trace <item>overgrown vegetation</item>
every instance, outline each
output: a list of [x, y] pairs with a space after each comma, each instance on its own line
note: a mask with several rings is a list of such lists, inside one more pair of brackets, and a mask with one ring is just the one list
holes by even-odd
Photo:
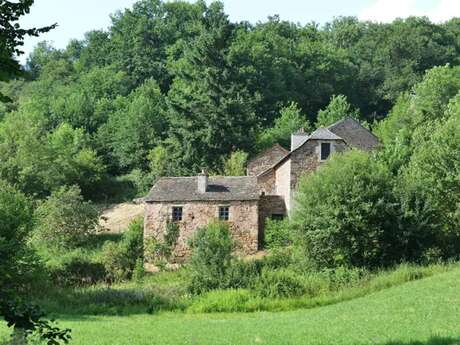
[[[18, 329], [41, 330], [51, 338], [66, 341], [68, 334], [43, 321], [43, 312], [16, 296], [30, 296], [56, 314], [102, 314], [155, 313], [162, 310], [192, 312], [236, 312], [289, 310], [336, 303], [458, 267], [447, 262], [458, 259], [460, 248], [460, 114], [459, 19], [440, 24], [414, 17], [383, 25], [341, 16], [324, 26], [291, 24], [275, 16], [260, 24], [232, 23], [220, 3], [140, 1], [128, 10], [116, 14], [108, 31], [90, 31], [82, 41], [72, 40], [63, 51], [41, 42], [28, 59], [26, 71], [20, 72], [12, 56], [25, 33], [37, 34], [48, 29], [16, 32], [8, 21], [9, 38], [0, 45], [0, 60], [10, 67], [0, 79], [18, 78], [0, 85], [0, 98], [13, 101], [0, 107], [0, 312]], [[293, 217], [282, 221], [267, 221], [265, 233], [266, 257], [252, 260], [236, 257], [228, 223], [214, 222], [198, 230], [191, 243], [192, 259], [176, 272], [145, 273], [144, 262], [148, 260], [165, 272], [180, 234], [178, 224], [170, 222], [162, 239], [143, 239], [143, 223], [137, 219], [120, 235], [97, 232], [98, 211], [94, 203], [143, 196], [157, 178], [167, 175], [193, 175], [204, 167], [215, 174], [244, 175], [247, 159], [275, 143], [288, 147], [291, 133], [303, 127], [307, 133], [348, 116], [356, 118], [378, 135], [383, 145], [371, 153], [352, 151], [335, 155], [315, 173], [304, 177], [297, 190]], [[0, 7], [24, 14], [33, 1]]]

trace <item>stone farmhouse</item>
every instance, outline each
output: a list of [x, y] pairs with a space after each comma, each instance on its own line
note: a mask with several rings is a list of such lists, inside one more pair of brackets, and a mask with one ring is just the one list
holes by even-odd
[[320, 128], [309, 135], [302, 130], [291, 135], [291, 146], [289, 151], [277, 144], [250, 160], [247, 165], [247, 176], [232, 177], [228, 176], [208, 176], [205, 172], [193, 177], [163, 177], [157, 180], [145, 200], [144, 237], [154, 236], [158, 241], [164, 237], [168, 222], [176, 222], [181, 230], [174, 253], [175, 261], [182, 261], [189, 253], [188, 241], [197, 228], [205, 226], [214, 218], [229, 222], [232, 234], [243, 254], [253, 254], [259, 249], [263, 241], [265, 220], [269, 218], [274, 219], [281, 219], [289, 215], [294, 206], [296, 188], [301, 176], [313, 172], [328, 159], [332, 152], [341, 152], [353, 148], [369, 151], [379, 145], [378, 139], [358, 122], [351, 118], [346, 118], [326, 128]]

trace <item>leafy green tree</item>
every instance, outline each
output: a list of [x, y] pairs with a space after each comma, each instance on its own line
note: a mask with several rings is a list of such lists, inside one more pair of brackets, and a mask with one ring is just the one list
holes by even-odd
[[429, 139], [416, 147], [408, 165], [403, 173], [400, 185], [398, 189], [405, 213], [420, 235], [412, 243], [419, 252], [435, 254], [440, 258], [449, 258], [457, 255], [460, 248], [460, 162], [459, 158], [460, 146], [460, 92], [449, 104], [446, 114], [447, 120], [439, 123], [435, 126]]
[[247, 152], [240, 151], [236, 151], [231, 153], [231, 155], [224, 161], [223, 168], [223, 175], [228, 176], [242, 176], [246, 175], [246, 170], [245, 168], [248, 156]]
[[329, 105], [324, 109], [319, 111], [317, 118], [316, 127], [326, 127], [334, 123], [347, 117], [352, 117], [356, 119], [360, 117], [358, 109], [352, 109], [351, 105], [348, 102], [346, 96], [342, 95], [335, 96], [335, 95], [331, 97]]
[[[42, 33], [48, 32], [56, 26], [56, 24], [47, 27], [26, 29], [21, 28], [17, 21], [22, 16], [29, 12], [34, 0], [24, 0], [17, 2], [4, 0], [0, 4], [0, 13], [2, 14], [0, 20], [0, 26], [2, 29], [0, 35], [0, 81], [7, 81], [23, 74], [18, 62], [15, 58], [23, 53], [20, 48], [23, 44], [25, 36], [37, 36]], [[11, 100], [0, 93], [0, 102]]]
[[3, 123], [0, 123], [0, 152], [3, 159], [0, 169], [0, 176], [13, 184], [17, 184], [21, 191], [31, 195], [46, 196], [53, 190], [63, 185], [79, 184], [85, 195], [90, 195], [94, 189], [95, 184], [101, 179], [104, 173], [104, 167], [101, 161], [94, 151], [89, 148], [84, 130], [71, 128], [68, 124], [63, 124], [50, 133], [46, 132], [47, 120], [42, 116], [36, 116], [22, 112], [9, 114]]
[[96, 207], [89, 202], [83, 200], [80, 190], [76, 185], [69, 187], [61, 187], [50, 195], [47, 199], [40, 203], [35, 212], [36, 226], [34, 231], [34, 235], [36, 242], [49, 248], [59, 250], [76, 247], [88, 240], [89, 236], [97, 230], [97, 225], [99, 213]]
[[386, 266], [404, 260], [405, 246], [404, 233], [400, 227], [400, 212], [396, 197], [393, 193], [392, 177], [385, 165], [363, 152], [353, 150], [345, 154], [332, 157], [330, 161], [315, 173], [304, 177], [300, 184], [296, 199], [296, 207], [293, 217], [293, 223], [300, 237], [300, 244], [306, 256], [312, 262], [319, 268], [343, 266], [372, 267]]
[[288, 148], [290, 145], [291, 134], [302, 128], [308, 133], [311, 129], [309, 122], [302, 116], [301, 111], [297, 104], [291, 102], [287, 107], [281, 108], [280, 115], [275, 121], [274, 126], [263, 131], [259, 136], [257, 140], [259, 149], [262, 150], [267, 148], [276, 143]]
[[115, 158], [118, 165], [125, 170], [130, 170], [134, 168], [146, 170], [148, 165], [148, 153], [163, 141], [168, 127], [168, 123], [166, 117], [166, 102], [156, 82], [152, 80], [148, 80], [142, 85], [136, 89], [126, 98], [118, 98], [117, 101], [116, 111], [110, 115], [106, 124], [100, 128], [99, 134], [99, 140], [103, 143], [104, 147], [109, 152], [109, 157]]
[[441, 66], [443, 67], [436, 67], [428, 71], [421, 82], [415, 85], [412, 94], [405, 93], [400, 96], [387, 118], [379, 123], [375, 128], [375, 132], [385, 145], [381, 156], [396, 175], [401, 168], [407, 164], [414, 150], [424, 142], [430, 138], [435, 124], [446, 117], [446, 111], [449, 105], [449, 101], [460, 91], [460, 71], [459, 67]]

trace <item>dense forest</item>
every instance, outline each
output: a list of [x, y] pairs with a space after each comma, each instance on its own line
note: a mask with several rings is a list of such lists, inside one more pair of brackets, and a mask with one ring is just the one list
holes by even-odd
[[351, 17], [339, 17], [322, 26], [316, 24], [298, 25], [274, 16], [261, 23], [231, 22], [219, 1], [206, 6], [205, 1], [165, 3], [159, 0], [141, 0], [130, 9], [114, 14], [109, 30], [88, 32], [83, 40], [73, 40], [61, 51], [44, 42], [39, 44], [27, 59], [26, 75], [1, 86], [0, 91], [14, 101], [0, 105], [0, 178], [14, 185], [27, 195], [42, 198], [64, 186], [78, 185], [86, 199], [101, 200], [142, 195], [159, 175], [192, 175], [205, 167], [216, 173], [225, 173], [226, 162], [233, 152], [254, 154], [275, 142], [286, 144], [290, 132], [303, 126], [310, 130], [346, 115], [355, 116], [372, 128], [387, 115], [402, 93], [411, 91], [413, 86], [422, 80], [426, 70], [435, 66], [456, 65], [460, 63], [460, 18], [434, 25], [429, 19], [413, 17], [388, 24], [363, 22]]

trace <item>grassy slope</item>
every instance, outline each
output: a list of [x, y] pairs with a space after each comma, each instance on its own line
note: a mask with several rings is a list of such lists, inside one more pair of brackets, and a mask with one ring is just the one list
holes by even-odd
[[350, 301], [314, 309], [275, 313], [229, 314], [201, 314], [197, 315], [173, 313], [162, 313], [154, 316], [145, 314], [120, 317], [61, 317], [60, 325], [73, 328], [73, 344], [124, 345], [163, 344], [296, 344], [398, 344], [411, 345], [442, 344], [451, 345], [460, 343], [460, 268], [425, 279], [409, 283]]

